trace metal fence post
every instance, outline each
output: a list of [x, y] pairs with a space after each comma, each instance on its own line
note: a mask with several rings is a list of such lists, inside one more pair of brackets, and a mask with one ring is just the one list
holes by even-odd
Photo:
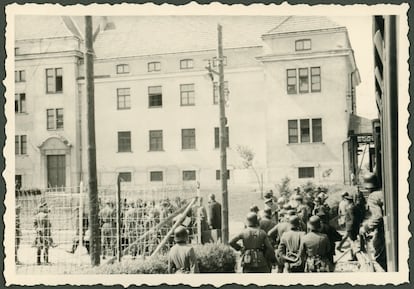
[[119, 175], [118, 174], [117, 181], [117, 192], [116, 197], [117, 211], [116, 209], [117, 215], [117, 259], [119, 263], [121, 260], [121, 253], [122, 255], [121, 248], [121, 200], [120, 196], [121, 192], [121, 179]]

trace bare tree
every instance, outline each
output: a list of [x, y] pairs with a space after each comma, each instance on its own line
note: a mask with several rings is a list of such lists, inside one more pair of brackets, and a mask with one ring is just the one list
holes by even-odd
[[255, 155], [254, 151], [249, 147], [247, 146], [238, 145], [236, 150], [243, 161], [242, 163], [244, 168], [249, 169], [251, 169], [254, 173], [256, 177], [257, 182], [259, 186], [261, 199], [263, 199], [263, 175], [258, 173], [258, 172], [253, 163]]

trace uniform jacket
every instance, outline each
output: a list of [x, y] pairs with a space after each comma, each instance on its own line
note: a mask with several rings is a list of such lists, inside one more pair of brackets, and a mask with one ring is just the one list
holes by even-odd
[[384, 221], [382, 215], [374, 214], [366, 221], [362, 225], [367, 233], [371, 233], [372, 237], [372, 246], [374, 250], [374, 258], [386, 271], [387, 267], [386, 254], [385, 242]]
[[329, 225], [329, 224], [324, 223], [322, 224], [321, 233], [326, 234], [329, 240], [330, 246], [330, 253], [331, 255], [335, 255], [335, 243], [336, 241], [340, 241], [342, 238], [341, 234], [338, 233], [335, 228]]
[[208, 222], [208, 224], [210, 227], [211, 225], [213, 229], [221, 229], [221, 204], [215, 201], [209, 201], [207, 208]]
[[302, 254], [304, 254], [308, 257], [316, 256], [320, 256], [322, 258], [329, 258], [330, 246], [329, 240], [326, 234], [311, 231], [304, 236], [302, 240]]
[[280, 254], [284, 256], [285, 255], [290, 252], [292, 253], [299, 254], [301, 249], [302, 240], [305, 235], [305, 232], [301, 231], [294, 230], [290, 230], [290, 231], [285, 232], [281, 238], [278, 250]]
[[291, 226], [290, 223], [286, 222], [281, 222], [268, 231], [268, 235], [273, 242], [277, 245], [280, 243], [280, 240], [282, 236], [285, 232], [290, 230]]
[[264, 230], [266, 233], [276, 225], [276, 223], [271, 219], [265, 216], [260, 219], [259, 224], [260, 229]]
[[183, 243], [176, 243], [171, 249], [168, 255], [168, 271], [170, 274], [175, 272], [194, 273], [199, 273], [199, 270], [194, 250], [190, 245]]

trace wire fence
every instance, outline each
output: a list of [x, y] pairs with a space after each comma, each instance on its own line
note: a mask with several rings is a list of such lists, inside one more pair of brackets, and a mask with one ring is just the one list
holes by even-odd
[[[81, 187], [67, 188], [16, 191], [16, 228], [15, 251], [17, 273], [23, 274], [54, 273], [70, 273], [74, 266], [91, 264], [89, 253], [90, 238], [89, 229], [89, 205], [87, 188]], [[101, 243], [101, 260], [110, 259], [117, 255], [120, 247], [123, 252], [122, 258], [135, 258], [141, 256], [150, 256], [164, 239], [163, 246], [159, 248], [159, 252], [166, 253], [173, 244], [173, 236], [165, 238], [175, 222], [180, 219], [189, 232], [190, 242], [195, 243], [201, 241], [197, 233], [197, 217], [198, 211], [196, 206], [192, 207], [186, 215], [179, 214], [197, 195], [195, 186], [141, 187], [121, 186], [119, 220], [117, 209], [117, 187], [98, 187], [99, 216]]]

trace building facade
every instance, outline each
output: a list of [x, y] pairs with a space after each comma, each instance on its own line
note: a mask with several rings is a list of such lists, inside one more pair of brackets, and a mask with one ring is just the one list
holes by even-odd
[[[221, 23], [224, 30], [225, 80], [228, 147], [228, 176], [230, 184], [247, 184], [257, 182], [252, 169], [244, 167], [237, 148], [246, 147], [254, 153], [253, 166], [267, 184], [275, 184], [288, 175], [294, 182], [343, 183], [351, 170], [347, 145], [350, 115], [356, 113], [354, 88], [360, 81], [346, 29], [323, 17], [165, 17], [109, 17], [101, 24], [94, 43], [95, 57], [95, 115], [98, 182], [100, 186], [113, 186], [119, 174], [130, 186], [153, 185], [172, 185], [198, 181], [204, 185], [218, 185], [220, 176], [219, 117], [217, 78], [207, 72], [206, 65], [217, 69], [216, 31], [217, 23]], [[60, 17], [23, 16], [16, 18], [15, 80], [16, 160], [16, 181], [23, 187], [74, 187], [87, 177], [87, 128], [82, 37], [72, 34]], [[36, 34], [26, 30], [30, 23], [37, 23]], [[74, 19], [82, 29], [82, 19]]]

